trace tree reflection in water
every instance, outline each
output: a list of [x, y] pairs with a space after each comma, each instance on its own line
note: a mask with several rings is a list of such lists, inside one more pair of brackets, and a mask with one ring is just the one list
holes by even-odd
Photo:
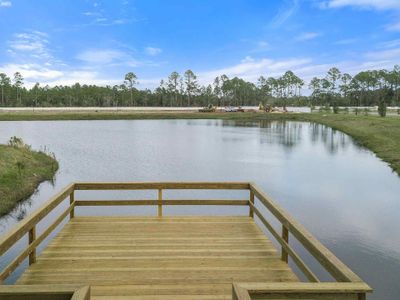
[[[306, 140], [308, 136], [312, 144], [321, 143], [324, 145], [329, 154], [335, 154], [340, 150], [345, 150], [350, 144], [354, 144], [353, 139], [341, 132], [324, 125], [313, 123], [304, 122], [286, 121], [285, 120], [279, 121], [264, 120], [256, 121], [243, 121], [223, 120], [220, 124], [225, 127], [258, 127], [264, 129], [260, 135], [260, 143], [276, 144], [284, 146], [285, 150], [291, 150], [301, 143], [301, 142]], [[218, 123], [212, 123], [212, 125], [216, 125]]]

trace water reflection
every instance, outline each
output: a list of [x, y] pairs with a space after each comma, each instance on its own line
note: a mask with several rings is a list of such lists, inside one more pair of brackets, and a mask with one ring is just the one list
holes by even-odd
[[[339, 150], [347, 148], [349, 144], [353, 144], [353, 140], [345, 134], [341, 132], [321, 124], [289, 121], [272, 121], [268, 120], [250, 121], [242, 121], [222, 120], [222, 126], [233, 127], [253, 127], [262, 128], [262, 135], [260, 135], [260, 142], [270, 144], [276, 143], [285, 147], [284, 151], [289, 151], [301, 142], [304, 137], [304, 133], [303, 126], [307, 126], [308, 128], [310, 140], [313, 144], [319, 143], [324, 144], [327, 150], [331, 154], [336, 154]], [[216, 125], [214, 120], [214, 123], [207, 123], [208, 126]]]

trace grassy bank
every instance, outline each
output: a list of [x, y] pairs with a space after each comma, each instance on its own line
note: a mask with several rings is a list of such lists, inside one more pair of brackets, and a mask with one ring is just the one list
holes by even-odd
[[26, 112], [6, 113], [0, 114], [0, 120], [90, 120], [116, 120], [120, 119], [124, 120], [147, 119], [218, 119], [251, 121], [262, 120], [287, 120], [310, 121], [327, 125], [333, 128], [344, 132], [352, 136], [361, 145], [375, 152], [380, 158], [389, 163], [392, 168], [400, 175], [400, 117], [396, 116], [383, 118], [376, 116], [369, 116], [349, 114], [338, 114], [306, 113], [298, 114], [294, 113], [288, 114], [243, 113], [210, 113], [184, 112], [140, 112], [134, 111], [106, 112], [102, 111], [82, 112], [66, 112]]
[[15, 207], [17, 203], [29, 197], [35, 190], [40, 183], [46, 180], [51, 180], [58, 168], [58, 163], [54, 158], [42, 152], [33, 151], [27, 146], [22, 143], [14, 143], [13, 146], [7, 145], [0, 145], [0, 216], [7, 214]]

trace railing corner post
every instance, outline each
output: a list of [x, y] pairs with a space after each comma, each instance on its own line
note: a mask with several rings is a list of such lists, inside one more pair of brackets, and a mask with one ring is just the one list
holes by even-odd
[[158, 189], [158, 217], [162, 217], [162, 189]]
[[[33, 226], [29, 231], [29, 245], [33, 243], [35, 241], [36, 237], [36, 226]], [[29, 265], [31, 265], [35, 263], [36, 261], [36, 248], [33, 248], [29, 255]]]
[[[282, 225], [282, 239], [287, 243], [289, 243], [289, 232], [288, 228], [284, 225]], [[288, 263], [288, 253], [282, 246], [281, 253], [281, 260], [287, 263]]]
[[255, 201], [254, 194], [254, 193], [251, 189], [250, 192], [249, 202], [250, 200], [249, 208], [249, 217], [254, 218], [254, 213], [252, 205], [254, 205], [254, 199]]
[[[70, 205], [74, 205], [74, 190], [73, 190], [70, 195], [69, 198], [70, 196]], [[70, 219], [73, 219], [74, 217], [74, 208], [72, 208], [72, 210], [70, 212]]]

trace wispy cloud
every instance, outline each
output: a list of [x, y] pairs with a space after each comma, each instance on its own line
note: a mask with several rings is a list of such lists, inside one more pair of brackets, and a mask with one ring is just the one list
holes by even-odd
[[78, 54], [76, 58], [88, 64], [93, 65], [125, 65], [135, 67], [138, 65], [138, 61], [129, 53], [121, 50], [109, 49], [89, 49], [91, 50], [86, 50]]
[[306, 32], [299, 34], [295, 39], [298, 41], [306, 41], [314, 39], [320, 36], [321, 36], [321, 34], [316, 32]]
[[298, 11], [299, 7], [299, 0], [291, 0], [290, 2], [286, 1], [286, 5], [285, 5], [280, 9], [271, 22], [270, 25], [275, 28], [279, 27], [285, 23], [290, 17]]
[[400, 61], [400, 48], [397, 48], [393, 49], [385, 50], [381, 51], [367, 52], [365, 55], [365, 57], [372, 60], [391, 61]]
[[12, 6], [12, 2], [10, 1], [0, 1], [0, 7], [1, 7], [5, 8], [10, 7]]
[[20, 60], [34, 59], [38, 59], [44, 61], [50, 62], [53, 58], [49, 49], [48, 45], [49, 43], [47, 34], [43, 32], [39, 31], [28, 31], [30, 32], [15, 33], [12, 40], [8, 41], [8, 53]]
[[149, 46], [145, 48], [145, 52], [147, 55], [154, 56], [158, 55], [162, 52], [162, 48], [152, 47]]
[[386, 25], [385, 29], [388, 31], [396, 31], [400, 32], [400, 23], [399, 21], [391, 24]]
[[65, 74], [58, 70], [50, 68], [37, 64], [19, 64], [11, 63], [0, 67], [1, 72], [8, 74], [14, 74], [15, 72], [19, 72], [23, 74], [24, 78], [30, 82], [31, 84], [35, 82], [42, 81], [54, 80], [55, 79], [60, 78]]
[[[127, 24], [138, 21], [135, 17], [127, 15], [127, 10], [125, 9], [121, 10], [121, 12], [115, 15], [113, 15], [102, 7], [102, 3], [98, 2], [94, 2], [91, 10], [81, 13], [89, 19], [89, 23], [82, 25], [85, 26], [110, 26]], [[126, 5], [124, 2], [122, 5]]]
[[311, 59], [305, 58], [292, 58], [279, 60], [275, 60], [266, 58], [259, 59], [255, 59], [249, 56], [248, 56], [243, 59], [237, 64], [232, 66], [203, 72], [199, 73], [199, 78], [202, 82], [207, 83], [211, 82], [214, 78], [223, 74], [227, 75], [229, 77], [233, 77], [237, 76], [249, 81], [256, 81], [258, 77], [262, 75], [267, 76], [277, 76], [286, 71], [300, 66], [303, 66], [311, 62]]
[[320, 7], [323, 8], [337, 8], [344, 7], [348, 6], [361, 8], [366, 9], [376, 9], [380, 10], [393, 9], [400, 9], [400, 1], [398, 0], [330, 0], [326, 1], [321, 1], [320, 3]]
[[334, 44], [339, 45], [348, 45], [356, 43], [359, 40], [356, 38], [348, 38], [350, 39], [345, 39], [339, 40], [335, 42], [334, 43]]
[[392, 40], [383, 42], [380, 44], [378, 45], [382, 48], [391, 48], [400, 47], [400, 39], [394, 39], [396, 40]]

